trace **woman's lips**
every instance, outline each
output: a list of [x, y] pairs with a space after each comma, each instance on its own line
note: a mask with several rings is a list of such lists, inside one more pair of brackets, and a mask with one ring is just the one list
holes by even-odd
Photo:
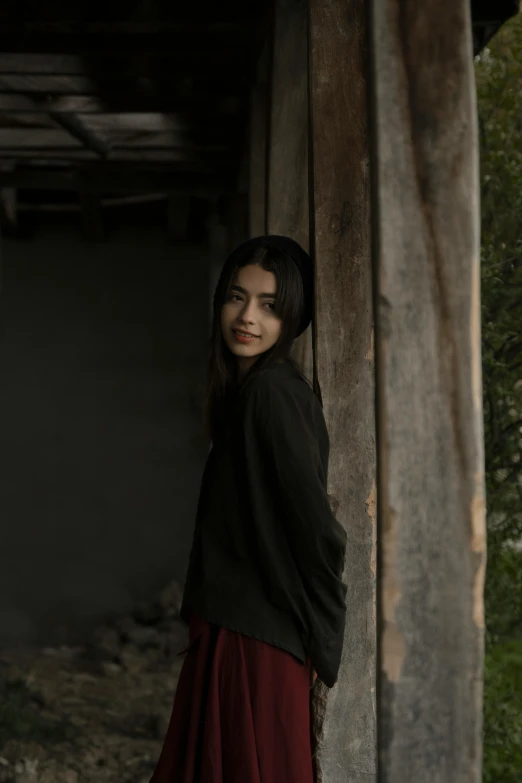
[[249, 336], [245, 334], [240, 333], [233, 329], [233, 333], [236, 340], [242, 343], [249, 343], [259, 338], [257, 336], [253, 335], [254, 336]]

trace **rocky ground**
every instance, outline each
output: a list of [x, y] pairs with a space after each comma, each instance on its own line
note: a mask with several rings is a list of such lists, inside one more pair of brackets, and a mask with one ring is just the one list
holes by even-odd
[[188, 644], [188, 628], [179, 620], [180, 588], [173, 582], [151, 603], [137, 606], [130, 615], [99, 627], [85, 646], [50, 648], [35, 650], [0, 651], [0, 783], [148, 783], [158, 757], [167, 727], [176, 686], [183, 659], [175, 656]]

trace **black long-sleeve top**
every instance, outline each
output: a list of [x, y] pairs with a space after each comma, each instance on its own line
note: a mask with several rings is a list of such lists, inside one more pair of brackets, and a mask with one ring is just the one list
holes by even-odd
[[308, 654], [319, 678], [330, 688], [336, 683], [342, 650], [345, 623], [347, 586], [342, 581], [347, 534], [333, 514], [326, 494], [329, 440], [322, 409], [314, 392], [287, 361], [256, 373], [239, 390], [225, 435], [212, 445], [203, 473], [192, 546], [180, 615], [189, 624], [191, 611], [211, 622], [284, 649], [304, 663]]

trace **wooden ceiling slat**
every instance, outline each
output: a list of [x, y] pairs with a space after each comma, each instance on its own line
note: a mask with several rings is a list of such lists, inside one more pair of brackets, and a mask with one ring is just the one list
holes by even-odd
[[98, 72], [116, 67], [124, 72], [173, 72], [188, 77], [211, 78], [216, 69], [226, 77], [233, 79], [240, 75], [242, 65], [248, 65], [251, 59], [251, 46], [245, 42], [241, 47], [232, 48], [220, 46], [216, 49], [206, 50], [203, 57], [198, 46], [194, 46], [188, 50], [173, 49], [168, 53], [144, 53], [139, 50], [125, 55], [118, 54], [114, 56], [109, 52], [92, 54], [83, 57], [74, 55], [24, 52], [14, 53], [0, 52], [0, 74], [37, 75], [88, 76], [91, 70]]
[[97, 98], [88, 96], [74, 95], [67, 95], [51, 97], [43, 96], [41, 101], [35, 101], [30, 96], [21, 94], [0, 94], [0, 112], [41, 112], [46, 113], [50, 111], [58, 111], [78, 113], [88, 113], [107, 112], [107, 107]]
[[[113, 131], [117, 133], [121, 131], [143, 131], [147, 132], [162, 131], [176, 131], [181, 132], [186, 129], [187, 125], [181, 118], [174, 115], [147, 112], [139, 113], [76, 113], [78, 117], [88, 128], [94, 131]], [[47, 112], [27, 112], [5, 111], [0, 110], [0, 127], [35, 127], [55, 127]]]
[[2, 52], [0, 55], [0, 73], [20, 74], [63, 75], [81, 75], [85, 73], [85, 62], [80, 57], [72, 55], [54, 54], [14, 53], [8, 53]]
[[76, 114], [67, 113], [53, 112], [50, 116], [53, 121], [81, 143], [87, 149], [89, 149], [102, 156], [107, 156], [111, 150], [110, 145], [104, 135], [87, 126], [83, 120]]
[[207, 52], [230, 52], [244, 48], [246, 41], [256, 41], [262, 34], [259, 21], [233, 24], [173, 23], [158, 21], [148, 25], [128, 23], [112, 24], [91, 24], [81, 23], [69, 28], [62, 23], [44, 23], [25, 20], [22, 24], [8, 21], [1, 23], [3, 53], [62, 54], [80, 55], [84, 54], [117, 53], [168, 54], [185, 52], [190, 55], [196, 48], [204, 57]]
[[11, 187], [29, 190], [58, 190], [75, 191], [96, 190], [100, 192], [149, 192], [153, 191], [180, 192], [214, 192], [221, 193], [234, 190], [236, 186], [236, 179], [233, 172], [191, 171], [180, 171], [168, 166], [164, 166], [158, 169], [142, 170], [131, 168], [124, 164], [110, 168], [105, 166], [67, 172], [17, 171], [11, 172], [0, 172], [0, 188], [7, 188]]
[[0, 74], [0, 92], [9, 93], [37, 93], [71, 95], [96, 95], [97, 89], [93, 82], [86, 76], [70, 76], [45, 74], [41, 75], [13, 74]]
[[186, 124], [181, 118], [163, 113], [142, 112], [126, 113], [78, 113], [79, 117], [93, 130], [115, 132], [133, 130], [139, 130], [148, 132], [161, 131], [182, 131], [186, 128]]
[[38, 148], [43, 149], [48, 148], [82, 148], [81, 142], [70, 135], [67, 131], [55, 128], [50, 129], [44, 128], [0, 128], [0, 149], [11, 151], [15, 153], [18, 149], [31, 148]]
[[[203, 154], [219, 154], [227, 150], [227, 145], [210, 143], [198, 145], [190, 144], [182, 133], [175, 131], [145, 132], [141, 130], [135, 131], [127, 129], [119, 131], [115, 129], [103, 133], [103, 140], [115, 149], [137, 148], [148, 149], [156, 148], [161, 149], [167, 149], [178, 148], [183, 149], [187, 157], [198, 153]], [[81, 141], [73, 138], [68, 131], [57, 128], [0, 128], [0, 150], [14, 150], [31, 148], [42, 150], [56, 148], [65, 148], [81, 146]]]
[[219, 91], [200, 92], [195, 91], [183, 97], [177, 97], [173, 94], [153, 95], [149, 97], [135, 93], [119, 93], [115, 98], [119, 104], [116, 108], [107, 101], [103, 101], [93, 95], [59, 95], [53, 96], [43, 93], [36, 95], [2, 93], [0, 88], [0, 112], [10, 111], [19, 112], [42, 112], [57, 111], [83, 114], [90, 113], [158, 113], [175, 114], [197, 110], [200, 115], [211, 115], [215, 121], [232, 117], [237, 113], [238, 98], [234, 93]]
[[[183, 167], [191, 170], [219, 168], [236, 165], [235, 157], [228, 151], [226, 155], [221, 154], [218, 161], [207, 158], [187, 158], [186, 152], [181, 149], [138, 149], [112, 149], [108, 154], [106, 160], [110, 162], [152, 162], [156, 163], [171, 162], [183, 163]], [[16, 149], [17, 150], [0, 149], [0, 159], [12, 161], [20, 160], [33, 161], [39, 165], [43, 161], [53, 161], [73, 164], [88, 160], [96, 160], [99, 156], [94, 152], [80, 146], [76, 148]]]

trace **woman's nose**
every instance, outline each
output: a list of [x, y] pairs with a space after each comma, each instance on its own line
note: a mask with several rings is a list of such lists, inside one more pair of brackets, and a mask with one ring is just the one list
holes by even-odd
[[254, 310], [254, 302], [251, 301], [246, 303], [242, 311], [242, 317], [246, 319], [249, 318], [250, 320], [253, 316]]

